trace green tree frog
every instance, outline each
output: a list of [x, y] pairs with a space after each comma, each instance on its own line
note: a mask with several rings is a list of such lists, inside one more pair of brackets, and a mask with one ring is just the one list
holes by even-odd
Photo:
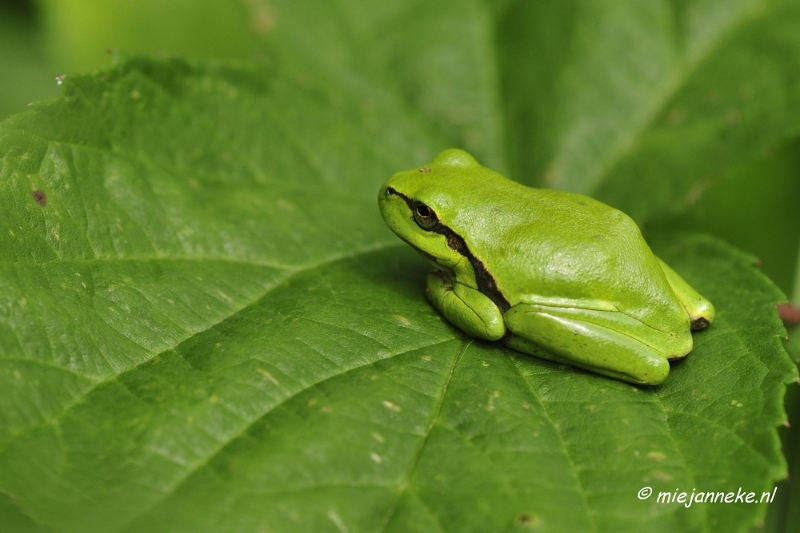
[[439, 154], [429, 165], [394, 174], [379, 191], [379, 208], [390, 229], [429, 260], [435, 268], [427, 276], [427, 296], [447, 320], [470, 336], [498, 342], [522, 352], [563, 363], [636, 384], [658, 385], [668, 376], [671, 361], [683, 359], [693, 348], [692, 332], [706, 328], [714, 318], [714, 306], [649, 249], [634, 221], [622, 212], [589, 197], [564, 191], [529, 188], [480, 165], [469, 153], [452, 148]]

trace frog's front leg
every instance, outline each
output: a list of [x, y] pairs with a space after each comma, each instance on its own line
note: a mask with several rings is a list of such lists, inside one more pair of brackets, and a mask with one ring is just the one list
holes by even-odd
[[428, 273], [427, 284], [427, 291], [428, 297], [434, 306], [452, 323], [470, 336], [493, 341], [502, 338], [506, 331], [503, 315], [493, 301], [479, 291], [458, 282], [451, 273], [437, 270]]
[[690, 318], [692, 331], [699, 331], [704, 329], [713, 321], [715, 313], [713, 305], [696, 291], [678, 274], [662, 260], [658, 258], [659, 263], [664, 273], [671, 288], [688, 313]]

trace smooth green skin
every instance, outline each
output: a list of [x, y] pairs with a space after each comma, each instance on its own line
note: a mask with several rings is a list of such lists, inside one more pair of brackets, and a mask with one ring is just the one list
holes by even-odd
[[467, 152], [453, 149], [444, 151], [427, 166], [394, 174], [379, 191], [379, 208], [389, 228], [432, 262], [436, 268], [428, 275], [427, 292], [432, 304], [453, 324], [472, 337], [501, 342], [517, 350], [637, 384], [659, 384], [669, 375], [670, 361], [684, 358], [693, 347], [691, 331], [705, 328], [713, 319], [714, 307], [650, 250], [633, 220], [625, 214], [591, 198], [568, 192], [526, 187], [479, 165]]

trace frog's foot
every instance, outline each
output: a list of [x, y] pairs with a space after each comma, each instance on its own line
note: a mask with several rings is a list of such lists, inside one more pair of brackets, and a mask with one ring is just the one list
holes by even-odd
[[691, 331], [700, 331], [708, 327], [714, 318], [715, 312], [713, 305], [690, 286], [687, 282], [662, 260], [658, 259], [660, 265], [664, 273], [671, 288], [686, 310], [690, 319]]
[[660, 332], [618, 311], [601, 311], [538, 305], [520, 304], [505, 312], [505, 320], [512, 334], [504, 337], [503, 342], [514, 349], [636, 384], [657, 385], [664, 381], [670, 370], [669, 359], [683, 358], [692, 349], [692, 338], [688, 331], [678, 334]]

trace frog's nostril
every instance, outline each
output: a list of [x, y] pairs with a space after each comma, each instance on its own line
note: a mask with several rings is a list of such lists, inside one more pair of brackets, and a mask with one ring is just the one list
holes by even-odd
[[387, 187], [385, 191], [386, 196], [395, 195], [397, 194], [396, 190], [391, 187]]

